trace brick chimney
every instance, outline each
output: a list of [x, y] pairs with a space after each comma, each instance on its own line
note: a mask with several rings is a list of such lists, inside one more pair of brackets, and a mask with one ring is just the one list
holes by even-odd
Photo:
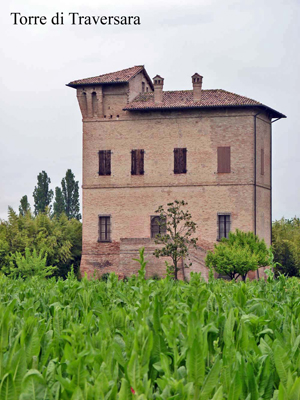
[[202, 76], [197, 73], [196, 73], [192, 76], [193, 92], [193, 100], [196, 102], [202, 101], [201, 100], [202, 82], [203, 78]]
[[158, 75], [157, 75], [153, 78], [154, 92], [154, 102], [157, 103], [162, 103], [163, 99], [163, 90], [164, 78]]

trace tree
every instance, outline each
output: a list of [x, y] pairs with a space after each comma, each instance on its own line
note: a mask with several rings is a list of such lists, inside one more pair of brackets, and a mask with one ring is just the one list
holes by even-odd
[[20, 202], [19, 211], [20, 215], [24, 216], [29, 210], [30, 212], [30, 204], [29, 204], [27, 195], [25, 195], [21, 198]]
[[58, 187], [56, 187], [55, 190], [55, 200], [53, 205], [54, 213], [55, 216], [59, 216], [63, 213], [65, 212], [65, 205], [64, 198], [62, 192], [62, 190]]
[[46, 207], [50, 207], [48, 208], [51, 209], [50, 205], [53, 197], [53, 192], [50, 188], [49, 190], [49, 185], [51, 181], [46, 172], [42, 171], [37, 177], [38, 181], [33, 193], [34, 201], [34, 212], [36, 216], [39, 212], [45, 212]]
[[81, 217], [79, 212], [80, 208], [79, 201], [79, 182], [75, 180], [75, 176], [70, 169], [68, 169], [65, 178], [63, 178], [61, 183], [62, 187], [62, 193], [64, 201], [65, 207], [65, 212], [69, 220], [70, 219], [74, 218], [80, 221]]
[[272, 230], [272, 246], [274, 254], [274, 261], [278, 263], [275, 269], [275, 273], [281, 273], [285, 274], [289, 276], [295, 276], [300, 277], [300, 219], [295, 217], [291, 219], [282, 219], [273, 223]]
[[229, 232], [229, 237], [221, 239], [220, 243], [215, 244], [214, 252], [208, 251], [206, 259], [206, 266], [214, 268], [217, 273], [228, 276], [231, 279], [236, 279], [241, 276], [243, 280], [245, 280], [248, 272], [251, 270], [256, 270], [260, 267], [269, 265], [269, 251], [263, 239], [261, 241], [259, 237], [252, 232], [243, 232], [237, 229], [235, 233]]
[[171, 257], [173, 265], [169, 266], [169, 271], [173, 276], [176, 281], [178, 278], [178, 270], [179, 272], [178, 264], [179, 260], [188, 257], [189, 253], [189, 246], [193, 246], [196, 247], [197, 238], [191, 238], [192, 234], [196, 232], [196, 223], [192, 221], [192, 217], [189, 211], [185, 211], [181, 208], [189, 204], [184, 201], [175, 200], [174, 202], [167, 204], [167, 211], [164, 210], [163, 206], [161, 206], [154, 212], [159, 213], [161, 227], [162, 226], [165, 233], [156, 235], [155, 243], [164, 245], [162, 248], [158, 249], [153, 253], [156, 257], [167, 256]]

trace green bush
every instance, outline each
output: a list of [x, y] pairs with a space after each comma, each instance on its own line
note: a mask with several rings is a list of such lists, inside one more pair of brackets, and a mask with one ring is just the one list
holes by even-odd
[[243, 232], [237, 229], [235, 233], [229, 232], [229, 238], [223, 238], [220, 243], [216, 244], [215, 247], [214, 252], [209, 251], [206, 258], [206, 266], [211, 267], [219, 274], [228, 276], [231, 279], [236, 279], [241, 276], [244, 281], [250, 269], [254, 271], [258, 268], [269, 264], [269, 252], [264, 240], [260, 240], [259, 237], [252, 232]]
[[22, 215], [16, 214], [12, 208], [9, 208], [8, 221], [0, 221], [0, 270], [6, 270], [10, 268], [10, 254], [14, 254], [19, 253], [25, 257], [25, 249], [28, 248], [31, 252], [34, 250], [43, 257], [47, 254], [47, 266], [51, 266], [55, 265], [57, 268], [54, 272], [54, 276], [66, 278], [73, 264], [75, 274], [78, 274], [81, 256], [82, 242], [82, 226], [81, 222], [75, 219], [70, 220], [63, 214], [59, 217], [51, 218], [49, 212], [38, 214], [35, 218], [29, 211]]
[[29, 248], [26, 248], [24, 257], [20, 252], [16, 252], [15, 254], [11, 254], [10, 258], [9, 267], [4, 267], [3, 270], [4, 273], [11, 277], [18, 278], [23, 278], [23, 279], [35, 276], [41, 278], [49, 277], [53, 275], [57, 268], [53, 266], [47, 266], [47, 254], [44, 256], [42, 256], [42, 252], [38, 255], [35, 249], [31, 252]]
[[285, 274], [289, 276], [300, 276], [300, 219], [295, 217], [291, 219], [282, 219], [273, 223], [272, 230], [272, 246], [274, 254], [274, 261], [278, 263], [275, 268], [275, 271], [277, 275], [280, 273]]

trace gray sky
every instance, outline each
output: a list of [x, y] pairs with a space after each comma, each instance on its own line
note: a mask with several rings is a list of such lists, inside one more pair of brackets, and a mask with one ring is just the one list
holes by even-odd
[[[38, 173], [45, 169], [51, 179], [52, 190], [59, 185], [67, 169], [71, 168], [81, 185], [82, 133], [81, 117], [74, 90], [65, 86], [69, 81], [84, 78], [143, 64], [152, 79], [157, 73], [165, 78], [164, 90], [192, 89], [191, 75], [197, 72], [204, 76], [203, 89], [225, 89], [257, 100], [287, 115], [288, 119], [283, 119], [273, 124], [273, 218], [300, 216], [300, 159], [299, 155], [300, 143], [299, 91], [300, 87], [300, 2], [296, 0], [249, 0], [245, 1], [227, 0], [168, 0], [162, 1], [118, 0], [53, 0], [49, 2], [38, 0], [11, 0], [0, 4], [0, 35], [1, 39], [0, 58], [1, 73], [0, 100], [0, 155], [1, 159], [0, 182], [0, 218], [6, 219], [8, 204], [17, 210], [21, 196], [27, 194], [33, 207], [32, 193], [36, 184]], [[78, 12], [82, 15], [139, 15], [141, 20], [141, 26], [72, 25], [68, 12]], [[10, 12], [19, 12], [23, 15], [47, 16], [48, 22], [45, 26], [15, 26]], [[57, 12], [63, 12], [65, 24], [57, 26], [51, 24], [50, 19]]]

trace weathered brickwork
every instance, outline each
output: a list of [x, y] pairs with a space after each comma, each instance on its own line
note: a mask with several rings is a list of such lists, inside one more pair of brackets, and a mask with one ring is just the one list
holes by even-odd
[[[151, 236], [150, 221], [158, 206], [176, 200], [185, 200], [197, 226], [198, 248], [191, 251], [192, 268], [181, 271], [181, 278], [188, 278], [191, 271], [201, 271], [204, 277], [208, 276], [204, 261], [207, 249], [212, 249], [218, 237], [218, 214], [229, 214], [232, 232], [237, 228], [246, 231], [254, 231], [270, 245], [271, 237], [271, 126], [272, 113], [265, 108], [259, 108], [259, 103], [250, 107], [237, 106], [176, 108], [148, 109], [131, 111], [123, 109], [142, 91], [153, 92], [153, 87], [145, 71], [141, 70], [126, 82], [76, 86], [78, 99], [83, 118], [83, 252], [81, 270], [91, 276], [113, 271], [123, 275], [136, 274], [140, 266], [131, 258], [138, 258], [138, 249], [144, 247], [147, 261], [147, 276], [164, 275], [166, 259], [157, 259], [152, 255], [156, 246]], [[144, 175], [131, 175], [131, 153], [133, 149], [144, 149]], [[187, 148], [187, 173], [174, 174], [174, 148]], [[218, 147], [230, 147], [230, 173], [218, 173], [217, 156]], [[106, 176], [99, 175], [99, 150], [111, 150], [111, 174]], [[99, 215], [110, 216], [110, 243], [99, 241]]]

